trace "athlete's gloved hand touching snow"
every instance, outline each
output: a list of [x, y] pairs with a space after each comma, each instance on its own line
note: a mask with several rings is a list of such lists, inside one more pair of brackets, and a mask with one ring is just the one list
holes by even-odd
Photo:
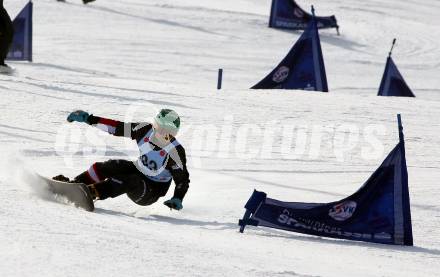
[[164, 202], [164, 205], [168, 206], [170, 209], [181, 210], [183, 208], [182, 201], [179, 199], [174, 197]]
[[89, 118], [89, 114], [86, 112], [81, 110], [77, 110], [69, 114], [68, 118], [67, 116], [67, 121], [70, 122], [75, 122], [73, 121], [80, 122], [87, 122], [88, 118]]

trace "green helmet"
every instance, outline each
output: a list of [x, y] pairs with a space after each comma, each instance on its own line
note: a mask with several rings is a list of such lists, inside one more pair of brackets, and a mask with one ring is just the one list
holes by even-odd
[[178, 114], [173, 110], [169, 109], [161, 109], [154, 119], [153, 125], [156, 130], [160, 133], [165, 134], [169, 134], [173, 136], [176, 136], [179, 130], [180, 126], [180, 118]]

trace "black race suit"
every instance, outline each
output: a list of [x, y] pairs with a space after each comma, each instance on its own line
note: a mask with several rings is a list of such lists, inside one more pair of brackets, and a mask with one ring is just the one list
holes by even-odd
[[[86, 171], [76, 177], [75, 181], [87, 184], [94, 184], [99, 199], [105, 199], [109, 197], [116, 197], [126, 192], [130, 199], [140, 205], [150, 205], [166, 194], [172, 181], [158, 182], [140, 171], [137, 167], [135, 161], [119, 160], [109, 160], [105, 162], [98, 162], [94, 164]], [[128, 137], [134, 140], [138, 143], [145, 143], [147, 134], [152, 133], [152, 125], [148, 123], [127, 123], [90, 115], [87, 123], [105, 131], [115, 136]], [[184, 148], [173, 138], [170, 143], [175, 142], [176, 144], [175, 148], [178, 158], [175, 159], [169, 156], [164, 167], [170, 174], [175, 184], [174, 196], [182, 201], [189, 187], [189, 174], [186, 165], [186, 157]], [[163, 149], [148, 141], [153, 149], [158, 151]]]

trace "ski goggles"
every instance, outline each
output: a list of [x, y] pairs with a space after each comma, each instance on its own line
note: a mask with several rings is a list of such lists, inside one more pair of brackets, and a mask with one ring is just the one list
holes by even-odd
[[154, 122], [153, 125], [154, 130], [156, 134], [157, 135], [161, 138], [165, 139], [166, 141], [170, 141], [173, 137], [173, 136], [170, 131], [166, 128], [164, 128], [158, 125]]

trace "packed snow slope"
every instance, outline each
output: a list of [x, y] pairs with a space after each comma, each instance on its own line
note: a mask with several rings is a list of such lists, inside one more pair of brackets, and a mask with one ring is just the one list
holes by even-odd
[[[313, 3], [319, 16], [335, 14], [341, 27], [341, 35], [337, 36], [335, 30], [321, 30], [320, 34], [330, 93], [295, 91], [253, 91], [248, 89], [266, 75], [283, 58], [301, 33], [267, 29], [271, 0], [99, 0], [86, 6], [79, 0], [69, 0], [65, 3], [49, 0], [34, 0], [34, 63], [10, 62], [17, 71], [14, 76], [0, 76], [0, 276], [350, 276], [438, 276], [440, 253], [440, 121], [440, 18], [440, 2], [436, 0], [297, 1], [306, 9]], [[42, 190], [35, 172], [49, 177], [61, 173], [73, 177], [95, 162], [112, 158], [135, 159], [137, 147], [132, 141], [114, 137], [83, 124], [67, 124], [65, 118], [71, 110], [82, 109], [101, 116], [128, 121], [148, 120], [161, 107], [173, 108], [183, 116], [180, 140], [187, 150], [191, 184], [181, 212], [171, 211], [161, 203], [172, 196], [173, 185], [166, 197], [149, 207], [136, 206], [125, 196], [95, 203], [97, 212], [90, 213], [56, 201]], [[388, 246], [315, 237], [250, 226], [243, 235], [238, 232], [237, 222], [244, 212], [244, 205], [254, 188], [268, 193], [269, 197], [285, 201], [312, 202], [336, 201], [356, 191], [376, 168], [398, 141], [396, 113], [402, 113], [406, 142], [415, 247]], [[417, 99], [376, 97], [388, 52], [394, 37], [398, 40], [392, 56]], [[5, 5], [13, 18], [25, 4], [26, 0], [5, 0]], [[224, 89], [216, 91], [217, 69], [224, 68]]]

